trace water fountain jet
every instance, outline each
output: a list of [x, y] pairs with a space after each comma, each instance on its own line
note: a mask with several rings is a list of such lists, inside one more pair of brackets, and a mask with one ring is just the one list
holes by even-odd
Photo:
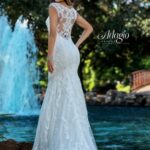
[[33, 33], [28, 29], [27, 24], [27, 20], [23, 19], [22, 15], [18, 19], [15, 25], [14, 31], [12, 31], [7, 18], [6, 16], [0, 16], [0, 33], [1, 37], [0, 42], [0, 114], [9, 114], [28, 115], [32, 115], [39, 114], [40, 106], [37, 99], [38, 99], [37, 95], [32, 85], [37, 83], [39, 79], [38, 76], [38, 71], [36, 67], [36, 63], [37, 59], [36, 58], [37, 48], [35, 44], [34, 37]]

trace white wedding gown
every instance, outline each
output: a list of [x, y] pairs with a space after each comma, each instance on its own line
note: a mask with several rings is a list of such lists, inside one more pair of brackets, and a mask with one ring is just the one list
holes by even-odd
[[[54, 61], [55, 69], [53, 73], [48, 72], [48, 84], [41, 110], [36, 131], [36, 134], [32, 150], [97, 150], [96, 143], [89, 123], [87, 109], [84, 94], [82, 88], [80, 79], [78, 75], [78, 68], [80, 61], [80, 56], [78, 48], [76, 47], [71, 38], [71, 32], [72, 28], [77, 16], [77, 11], [73, 8], [69, 8], [59, 3], [52, 2], [48, 7], [55, 7], [59, 18], [59, 22], [57, 28], [57, 35], [55, 44], [54, 49]], [[50, 31], [50, 21], [48, 16], [46, 23], [49, 33]]]

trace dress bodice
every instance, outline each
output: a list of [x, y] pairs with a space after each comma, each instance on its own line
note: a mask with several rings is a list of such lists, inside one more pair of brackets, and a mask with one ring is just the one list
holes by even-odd
[[[67, 39], [71, 37], [71, 34], [72, 28], [74, 24], [77, 17], [77, 11], [72, 7], [70, 8], [63, 5], [59, 3], [53, 2], [49, 5], [49, 7], [53, 7], [55, 8], [57, 12], [58, 18], [57, 33], [65, 38], [67, 38]], [[46, 20], [46, 24], [48, 29], [49, 32], [50, 30], [50, 23], [49, 16]]]

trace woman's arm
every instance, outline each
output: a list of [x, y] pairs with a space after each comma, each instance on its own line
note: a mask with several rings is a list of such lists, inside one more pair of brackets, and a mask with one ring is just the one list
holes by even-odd
[[49, 7], [49, 16], [50, 24], [49, 22], [50, 26], [50, 32], [48, 32], [48, 56], [54, 55], [53, 54], [53, 50], [56, 38], [57, 33], [56, 29], [57, 25], [57, 20], [58, 20], [57, 16], [57, 12], [55, 8], [53, 7]]
[[75, 23], [79, 26], [84, 29], [84, 30], [77, 42], [76, 45], [78, 47], [86, 40], [93, 31], [93, 28], [91, 24], [85, 19], [81, 16], [82, 15], [77, 14], [77, 18]]
[[48, 71], [52, 73], [54, 71], [53, 56], [54, 47], [56, 39], [57, 33], [56, 29], [57, 25], [58, 18], [57, 14], [57, 10], [53, 7], [49, 7], [49, 16], [50, 24], [49, 22], [50, 26], [50, 32], [48, 32]]

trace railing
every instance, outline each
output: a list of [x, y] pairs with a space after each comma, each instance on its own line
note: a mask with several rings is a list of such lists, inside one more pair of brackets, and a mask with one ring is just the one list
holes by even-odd
[[131, 74], [131, 83], [132, 91], [136, 90], [140, 88], [149, 84], [150, 84], [150, 70], [138, 70], [140, 71], [136, 71]]

